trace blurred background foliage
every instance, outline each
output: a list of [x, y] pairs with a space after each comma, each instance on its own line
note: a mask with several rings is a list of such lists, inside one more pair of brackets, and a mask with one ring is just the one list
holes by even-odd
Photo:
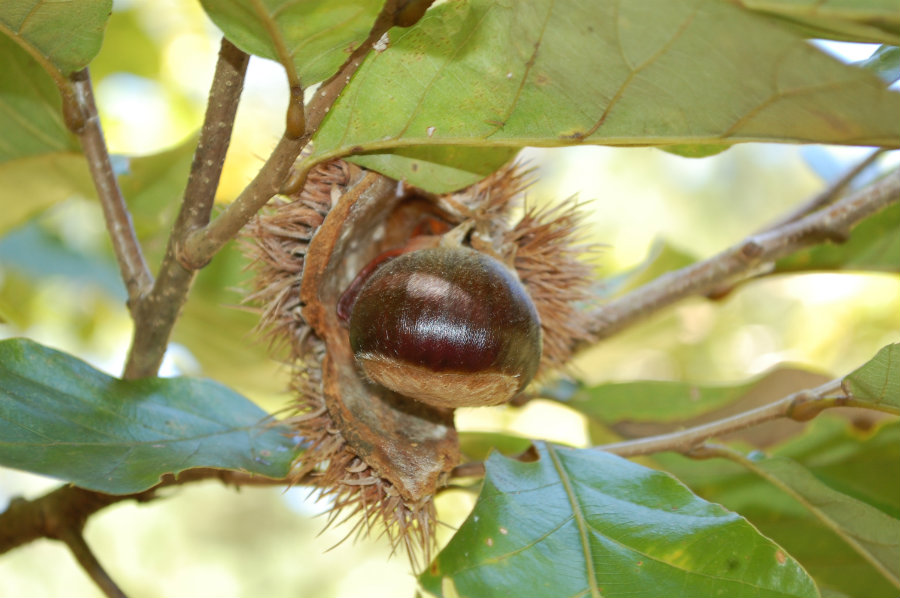
[[[690, 299], [583, 353], [567, 373], [589, 385], [630, 380], [684, 381], [693, 384], [741, 384], [764, 375], [765, 390], [737, 401], [767, 401], [846, 373], [900, 337], [900, 252], [896, 248], [898, 215], [890, 215], [880, 273], [784, 273], [749, 282], [719, 300]], [[528, 204], [542, 204], [574, 195], [586, 203], [590, 241], [604, 246], [593, 256], [602, 297], [724, 249], [804, 201], [869, 152], [864, 149], [747, 145], [705, 159], [687, 159], [652, 149], [582, 148], [524, 151], [521, 157], [534, 167], [536, 182], [528, 194]], [[113, 577], [139, 595], [224, 596], [254, 594], [340, 596], [412, 595], [415, 582], [402, 558], [389, 559], [386, 541], [347, 542], [328, 552], [343, 536], [340, 528], [317, 535], [324, 521], [310, 517], [324, 509], [307, 498], [307, 490], [249, 489], [237, 494], [210, 483], [174, 490], [171, 497], [149, 505], [120, 504], [90, 521], [86, 535]], [[154, 270], [158, 265], [191, 161], [194, 137], [201, 121], [220, 35], [197, 4], [173, 0], [116, 1], [101, 53], [91, 66], [104, 129], [139, 236]], [[131, 333], [124, 292], [88, 176], [75, 165], [66, 184], [33, 173], [16, 188], [0, 192], [0, 337], [25, 336], [79, 356], [113, 375], [120, 373]], [[200, 273], [163, 365], [163, 374], [214, 377], [274, 412], [286, 406], [288, 372], [253, 334], [255, 315], [240, 306], [247, 263], [234, 243]], [[887, 587], [848, 548], [825, 551], [834, 562], [804, 561], [803, 556], [842, 542], [816, 527], [778, 491], [727, 462], [697, 462], [665, 454], [642, 462], [671, 470], [702, 496], [740, 511], [828, 581], [832, 595], [851, 594], [840, 576], [849, 574], [875, 596]], [[748, 447], [779, 445], [779, 453], [816, 455], [820, 474], [866, 490], [896, 518], [900, 487], [882, 473], [898, 461], [897, 429], [828, 415], [799, 437], [797, 424], [762, 438], [743, 438]], [[284, 72], [276, 64], [253, 57], [218, 198], [229, 202], [250, 180], [279, 137], [286, 101]], [[544, 438], [580, 447], [656, 430], [590, 419], [551, 400], [534, 400], [525, 407], [460, 411], [461, 430]], [[0, 596], [98, 596], [98, 591], [60, 545], [43, 540], [0, 558]], [[0, 509], [14, 495], [36, 496], [58, 482], [0, 468]], [[438, 497], [441, 518], [456, 526], [474, 503], [473, 494], [453, 490]], [[856, 461], [828, 461], [828, 451], [813, 452], [810, 445], [857, 451]], [[842, 48], [849, 61], [867, 58], [874, 46]], [[469, 437], [470, 448], [491, 436]], [[785, 537], [803, 538], [793, 547]]]

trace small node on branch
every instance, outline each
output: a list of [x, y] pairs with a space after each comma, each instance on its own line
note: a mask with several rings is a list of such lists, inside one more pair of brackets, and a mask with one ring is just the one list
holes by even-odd
[[65, 124], [68, 130], [77, 135], [79, 135], [84, 131], [86, 119], [84, 112], [81, 106], [73, 93], [68, 93], [62, 92], [62, 111]]
[[764, 253], [764, 248], [755, 240], [751, 239], [744, 243], [740, 251], [740, 256], [749, 261], [754, 261], [760, 257]]
[[841, 244], [845, 243], [849, 240], [850, 236], [850, 230], [841, 228], [843, 229], [830, 229], [826, 231], [827, 236], [827, 240], [833, 243], [837, 244]]
[[305, 110], [303, 98], [303, 89], [299, 86], [293, 86], [290, 90], [290, 98], [286, 116], [286, 121], [285, 136], [292, 139], [298, 139], [302, 137], [306, 134], [306, 127]]
[[174, 247], [174, 255], [175, 259], [179, 265], [189, 272], [202, 269], [211, 262], [213, 256], [205, 256], [202, 261], [195, 258], [193, 254], [189, 250], [190, 245], [181, 243], [176, 241]]
[[835, 407], [856, 406], [860, 406], [849, 393], [843, 396], [831, 397], [824, 396], [820, 394], [816, 394], [811, 391], [805, 391], [797, 394], [793, 399], [786, 412], [786, 417], [799, 422], [805, 422], [811, 420], [827, 409]]

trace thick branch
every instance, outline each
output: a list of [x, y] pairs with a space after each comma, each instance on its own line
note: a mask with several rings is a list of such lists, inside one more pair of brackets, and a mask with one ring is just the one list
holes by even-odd
[[690, 295], [704, 295], [723, 286], [753, 275], [766, 265], [801, 249], [827, 241], [842, 242], [848, 237], [852, 228], [861, 221], [900, 199], [900, 169], [896, 169], [875, 183], [825, 208], [798, 219], [751, 236], [729, 249], [711, 258], [661, 276], [653, 281], [604, 305], [593, 312], [591, 330], [597, 339], [609, 337], [639, 320]]
[[[88, 68], [72, 74], [73, 102], [63, 102], [67, 109], [66, 121], [80, 138], [103, 212], [107, 228], [127, 291], [132, 315], [141, 298], [153, 286], [153, 279], [145, 260], [136, 236], [131, 217], [126, 205], [110, 160], [94, 98]], [[78, 114], [77, 118], [71, 117], [73, 112]]]
[[185, 301], [195, 273], [179, 263], [180, 245], [190, 232], [206, 225], [209, 221], [238, 106], [249, 56], [223, 38], [210, 92], [206, 114], [185, 190], [180, 212], [174, 225], [157, 279], [152, 289], [139, 303], [134, 310], [135, 328], [133, 340], [123, 378], [137, 378], [155, 375], [161, 363], [174, 324]]
[[165, 475], [162, 482], [153, 488], [143, 492], [125, 495], [109, 495], [72, 486], [63, 486], [31, 501], [20, 498], [13, 499], [4, 513], [0, 513], [0, 555], [39, 538], [59, 538], [62, 529], [82, 529], [88, 518], [109, 505], [128, 500], [146, 502], [157, 498], [157, 491], [161, 488], [199, 481], [219, 479], [225, 485], [236, 486], [288, 486], [290, 481], [273, 479], [224, 470], [200, 468], [185, 471], [177, 476]]

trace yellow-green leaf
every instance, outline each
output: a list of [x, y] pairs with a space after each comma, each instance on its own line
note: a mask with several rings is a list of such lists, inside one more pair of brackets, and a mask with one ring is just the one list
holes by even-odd
[[776, 17], [798, 28], [810, 37], [827, 38], [849, 41], [896, 44], [900, 41], [900, 12], [894, 0], [742, 0], [742, 6]]
[[[872, 72], [839, 62], [795, 34], [750, 11], [717, 0], [635, 0], [625, 3], [603, 0], [586, 4], [572, 0], [550, 3], [535, 1], [470, 0], [436, 5], [414, 28], [390, 30], [386, 50], [370, 54], [324, 121], [315, 138], [314, 161], [350, 153], [391, 151], [404, 146], [434, 145], [497, 146], [560, 146], [587, 143], [614, 145], [727, 145], [744, 141], [807, 142], [897, 147], [900, 143], [900, 94], [889, 91]], [[428, 188], [427, 179], [414, 182]]]
[[307, 86], [323, 80], [332, 75], [361, 41], [365, 40], [383, 3], [381, 0], [317, 0], [300, 2], [285, 0], [201, 0], [204, 9], [213, 21], [222, 29], [229, 40], [246, 52], [274, 60], [295, 69], [303, 85]]
[[868, 362], [850, 374], [846, 376], [845, 382], [855, 398], [900, 409], [900, 344], [895, 343], [884, 347]]
[[45, 0], [4, 0], [0, 5], [0, 33], [8, 37], [25, 50], [56, 78], [60, 76], [64, 77], [86, 66], [99, 51], [102, 42], [104, 28], [112, 7], [112, 0], [49, 1]]

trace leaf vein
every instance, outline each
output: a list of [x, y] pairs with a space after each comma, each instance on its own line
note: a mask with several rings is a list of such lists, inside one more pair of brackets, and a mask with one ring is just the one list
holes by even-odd
[[483, 25], [491, 11], [490, 9], [485, 11], [478, 23], [474, 25], [468, 33], [468, 36], [457, 45], [453, 51], [430, 79], [420, 95], [416, 105], [400, 132], [394, 136], [397, 138], [403, 137], [406, 133], [415, 117], [421, 110], [429, 91], [444, 71], [445, 66], [449, 64], [453, 64], [458, 56], [464, 51], [477, 32]]
[[609, 102], [600, 117], [588, 131], [579, 137], [583, 139], [592, 136], [602, 125], [615, 105], [620, 101], [626, 90], [640, 72], [667, 52], [676, 41], [681, 38], [684, 33], [695, 18], [699, 11], [699, 5], [696, 5], [692, 13], [685, 18], [671, 38], [661, 45], [659, 49], [638, 66], [634, 67], [630, 64], [626, 57], [620, 41], [619, 46], [624, 61], [630, 72]]
[[556, 470], [570, 503], [578, 530], [585, 559], [587, 582], [593, 598], [600, 598], [602, 595], [597, 585], [596, 574], [594, 569], [593, 556], [590, 542], [589, 531], [590, 527], [583, 514], [567, 471], [563, 467], [555, 448], [547, 443], [546, 448]]
[[546, 33], [547, 27], [555, 6], [555, 0], [554, 0], [547, 9], [546, 16], [541, 26], [540, 32], [535, 41], [533, 51], [528, 61], [526, 61], [524, 71], [519, 81], [517, 89], [508, 109], [499, 123], [494, 129], [484, 136], [486, 140], [492, 136], [503, 128], [518, 104], [525, 87], [525, 84], [536, 62], [540, 48]]

